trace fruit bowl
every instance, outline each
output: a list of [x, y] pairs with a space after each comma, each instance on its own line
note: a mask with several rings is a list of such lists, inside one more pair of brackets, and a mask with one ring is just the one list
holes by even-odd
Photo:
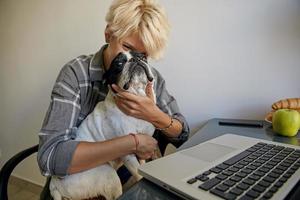
[[[272, 123], [272, 119], [273, 115], [276, 110], [273, 110], [268, 113], [267, 114], [264, 119], [266, 121], [270, 123]], [[300, 112], [299, 108], [297, 111], [300, 113]]]
[[267, 114], [264, 120], [270, 123], [272, 123], [272, 117], [275, 111], [273, 110], [268, 113]]
[[276, 102], [272, 104], [271, 109], [272, 107], [272, 111], [271, 111], [266, 115], [265, 120], [266, 121], [270, 123], [272, 123], [272, 119], [273, 115], [274, 114], [276, 110], [281, 109], [290, 109], [297, 110], [300, 114], [300, 98], [286, 98], [288, 99], [283, 99]]

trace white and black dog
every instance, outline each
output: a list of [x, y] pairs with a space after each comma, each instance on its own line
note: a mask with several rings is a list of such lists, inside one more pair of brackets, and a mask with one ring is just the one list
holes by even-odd
[[[102, 141], [125, 135], [131, 133], [141, 133], [148, 134], [152, 136], [156, 128], [149, 122], [126, 115], [116, 105], [113, 97], [115, 94], [109, 86], [109, 91], [104, 101], [98, 103], [95, 108], [82, 123], [78, 128], [76, 140], [93, 142], [98, 141]], [[50, 190], [51, 194], [55, 200], [68, 199], [84, 199], [93, 198], [99, 196], [103, 196], [108, 200], [118, 198], [122, 193], [122, 186], [119, 178], [115, 170], [120, 166], [120, 162], [114, 161], [110, 162], [96, 167], [89, 170], [67, 176], [63, 178], [52, 177], [50, 184]], [[131, 93], [142, 96], [147, 96], [145, 91], [148, 81], [154, 81], [153, 75], [151, 67], [147, 63], [146, 58], [141, 54], [133, 52], [120, 53], [114, 58], [108, 71], [103, 75], [108, 85], [115, 84]], [[142, 177], [137, 173], [137, 169], [140, 163], [134, 154], [122, 157], [121, 160], [133, 176], [132, 178], [137, 181]]]

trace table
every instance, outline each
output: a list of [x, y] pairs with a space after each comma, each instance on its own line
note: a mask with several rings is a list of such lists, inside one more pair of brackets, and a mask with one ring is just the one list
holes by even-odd
[[[284, 143], [300, 146], [300, 134], [294, 137], [289, 138], [280, 136], [272, 131], [272, 125], [266, 121], [258, 120], [250, 120], [228, 119], [215, 118], [211, 119], [186, 142], [177, 150], [179, 151], [185, 149], [206, 141], [222, 135], [228, 133], [240, 135]], [[156, 185], [145, 179], [142, 179], [131, 188], [122, 195], [119, 199], [122, 200], [168, 200], [181, 199], [163, 188]], [[300, 181], [286, 199], [295, 200], [300, 197]], [[220, 125], [220, 122], [236, 123], [236, 125]], [[256, 127], [256, 124], [262, 126], [260, 127]], [[248, 127], [247, 124], [251, 124]]]

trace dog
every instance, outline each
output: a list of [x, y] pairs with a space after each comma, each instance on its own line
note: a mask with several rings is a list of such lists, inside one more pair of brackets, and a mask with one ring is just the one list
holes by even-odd
[[[108, 93], [104, 101], [98, 102], [94, 110], [87, 117], [78, 128], [77, 133], [76, 140], [93, 142], [98, 141], [102, 141], [129, 134], [130, 133], [143, 133], [152, 136], [156, 128], [150, 123], [146, 121], [129, 116], [122, 112], [115, 103], [114, 98], [115, 92], [109, 85], [116, 84], [121, 88], [131, 93], [142, 96], [147, 96], [145, 91], [148, 81], [154, 82], [152, 68], [148, 65], [145, 55], [131, 51], [129, 52], [121, 52], [114, 58], [108, 71], [105, 71], [104, 78], [109, 87]], [[116, 171], [123, 163], [133, 176], [131, 182], [136, 182], [142, 178], [137, 171], [140, 162], [135, 155], [131, 154], [121, 158], [121, 163], [118, 161], [111, 161], [107, 163], [85, 171], [69, 175], [63, 178], [52, 177], [50, 184], [50, 191], [54, 200], [69, 199], [88, 199], [103, 196], [106, 200], [117, 199], [122, 193], [122, 185]], [[152, 88], [155, 102], [155, 95], [152, 83]]]

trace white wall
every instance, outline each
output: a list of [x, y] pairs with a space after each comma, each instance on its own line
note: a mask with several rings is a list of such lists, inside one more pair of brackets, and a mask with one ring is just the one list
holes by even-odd
[[[218, 117], [256, 119], [263, 119], [273, 101], [283, 98], [300, 96], [300, 86], [299, 82], [300, 68], [300, 2], [296, 0], [186, 0], [162, 0], [168, 13], [172, 26], [172, 32], [169, 46], [164, 59], [154, 64], [165, 77], [169, 90], [176, 97], [181, 108], [192, 128], [198, 127], [210, 118]], [[40, 127], [49, 102], [50, 92], [56, 77], [61, 67], [67, 62], [78, 55], [94, 53], [103, 43], [103, 32], [105, 25], [104, 16], [111, 1], [91, 0], [87, 1], [79, 0], [48, 1], [44, 0], [0, 0], [0, 81], [1, 96], [0, 105], [0, 123], [1, 127], [0, 146], [2, 153], [0, 160], [0, 167], [10, 157], [21, 150], [38, 143], [37, 133]], [[35, 162], [37, 158], [33, 157], [17, 168], [14, 174], [38, 183], [43, 182]]]
[[[1, 66], [0, 69], [1, 91], [0, 116], [1, 132], [0, 147], [2, 151], [0, 166], [1, 167], [7, 159], [19, 151], [38, 143], [38, 138], [37, 134], [40, 128], [50, 100], [50, 93], [60, 68], [67, 62], [77, 56], [83, 54], [89, 54], [97, 51], [100, 45], [104, 43], [103, 32], [105, 26], [104, 21], [105, 13], [110, 3], [109, 1], [90, 0], [88, 5], [87, 1], [73, 0], [53, 0], [49, 1], [45, 0], [28, 0], [24, 1], [14, 0], [0, 0], [0, 25], [1, 29], [0, 44], [1, 44], [0, 53]], [[17, 176], [24, 177], [38, 183], [42, 183], [43, 179], [39, 172], [36, 162], [36, 157], [32, 156], [13, 173]]]
[[173, 30], [170, 44], [165, 59], [158, 65], [161, 71], [165, 75], [169, 87], [176, 96], [182, 109], [192, 126], [214, 117], [244, 118], [251, 119], [263, 119], [271, 104], [278, 99], [289, 97], [300, 97], [300, 86], [299, 82], [300, 68], [300, 1], [296, 0], [250, 0], [246, 1], [236, 0], [191, 0], [185, 1], [175, 0], [170, 1], [164, 0], [166, 6], [173, 25]]

